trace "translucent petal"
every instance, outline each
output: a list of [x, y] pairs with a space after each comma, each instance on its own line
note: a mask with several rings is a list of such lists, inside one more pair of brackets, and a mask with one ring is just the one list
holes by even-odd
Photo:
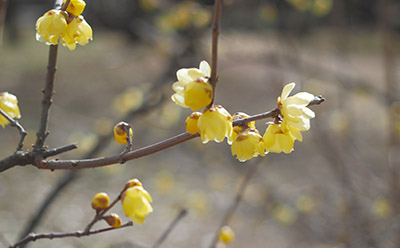
[[202, 78], [205, 76], [203, 72], [200, 70], [196, 68], [190, 68], [187, 73], [192, 80], [192, 81], [196, 81], [197, 79]]
[[206, 77], [210, 77], [211, 75], [211, 70], [210, 66], [207, 62], [203, 60], [204, 61], [201, 61], [199, 68], [203, 73]]
[[171, 99], [180, 106], [184, 108], [188, 108], [188, 107], [185, 103], [185, 98], [181, 95], [177, 93], [175, 93], [175, 94], [171, 96]]
[[286, 85], [285, 85], [282, 91], [281, 96], [281, 101], [284, 101], [289, 95], [295, 86], [295, 83], [291, 83]]
[[178, 81], [183, 81], [181, 82], [187, 83], [192, 81], [192, 79], [188, 74], [188, 69], [184, 68], [183, 69], [179, 69], [176, 74], [177, 76]]
[[179, 81], [175, 82], [172, 86], [173, 90], [176, 92], [183, 92], [184, 90], [185, 83], [182, 81]]

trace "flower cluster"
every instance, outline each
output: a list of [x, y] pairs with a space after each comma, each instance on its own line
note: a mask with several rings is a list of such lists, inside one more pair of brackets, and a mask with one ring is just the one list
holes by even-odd
[[[64, 11], [55, 9], [49, 10], [36, 21], [36, 39], [50, 45], [57, 45], [60, 38], [64, 46], [67, 46], [71, 51], [75, 50], [77, 43], [83, 46], [87, 44], [92, 38], [92, 29], [81, 14], [87, 4], [82, 0], [71, 0], [67, 7], [63, 6]], [[68, 1], [64, 0], [63, 5]]]
[[[16, 97], [16, 96], [7, 92], [4, 92], [0, 93], [0, 109], [4, 111], [9, 117], [14, 118], [19, 118], [21, 117], [20, 112], [18, 105], [18, 101]], [[9, 122], [5, 117], [0, 114], [0, 125], [4, 128]]]
[[210, 67], [206, 61], [201, 61], [199, 68], [185, 68], [177, 71], [177, 75], [178, 81], [174, 83], [172, 88], [176, 93], [170, 98], [181, 107], [190, 108], [195, 111], [205, 107], [204, 112], [193, 112], [186, 120], [186, 129], [188, 133], [194, 134], [199, 133], [203, 143], [207, 143], [211, 140], [218, 142], [222, 142], [226, 136], [227, 142], [231, 147], [232, 155], [242, 162], [246, 161], [254, 157], [263, 156], [270, 152], [277, 153], [283, 152], [288, 153], [292, 152], [295, 140], [303, 141], [301, 131], [307, 131], [310, 127], [310, 119], [315, 117], [315, 113], [307, 107], [314, 98], [312, 94], [304, 92], [300, 92], [293, 96], [289, 96], [296, 83], [291, 83], [285, 86], [277, 101], [277, 112], [274, 122], [269, 123], [265, 133], [262, 137], [260, 133], [256, 128], [253, 120], [240, 125], [233, 125], [234, 121], [250, 117], [244, 113], [237, 113], [232, 117], [230, 113], [220, 105], [213, 105], [214, 95], [213, 88], [209, 81], [211, 73]]
[[92, 208], [96, 211], [96, 215], [97, 219], [102, 219], [108, 223], [111, 227], [116, 228], [121, 227], [122, 223], [121, 219], [118, 215], [114, 213], [104, 216], [104, 214], [114, 206], [116, 202], [120, 200], [122, 204], [123, 210], [126, 216], [128, 216], [134, 221], [140, 224], [143, 224], [147, 215], [153, 211], [151, 204], [150, 204], [152, 200], [150, 194], [144, 189], [142, 184], [139, 180], [135, 178], [128, 181], [119, 196], [110, 204], [110, 199], [107, 193], [102, 192], [95, 195], [92, 200]]

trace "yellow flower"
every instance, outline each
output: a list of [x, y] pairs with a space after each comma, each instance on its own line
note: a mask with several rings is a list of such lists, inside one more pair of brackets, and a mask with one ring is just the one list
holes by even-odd
[[114, 137], [117, 142], [121, 144], [125, 144], [128, 142], [127, 137], [127, 133], [126, 131], [129, 127], [129, 130], [131, 138], [133, 137], [133, 131], [129, 124], [124, 122], [120, 122], [114, 126]]
[[[82, 0], [71, 0], [66, 10], [66, 11], [75, 16], [79, 16], [83, 11], [86, 5], [86, 3]], [[63, 0], [64, 5], [66, 2], [66, 0]]]
[[300, 131], [307, 131], [310, 127], [310, 119], [315, 117], [315, 113], [306, 106], [315, 98], [312, 94], [305, 92], [300, 92], [293, 96], [288, 97], [290, 93], [293, 89], [295, 87], [295, 83], [290, 83], [284, 87], [281, 95], [278, 99], [277, 102], [283, 118], [287, 123], [287, 125], [297, 128]]
[[[232, 143], [236, 138], [240, 131], [242, 131], [244, 127], [242, 126], [234, 126], [233, 129], [232, 134], [228, 139], [228, 144], [232, 144]], [[246, 118], [250, 116], [245, 113], [241, 112], [238, 112], [233, 115], [233, 121]], [[247, 126], [251, 128], [256, 129], [255, 125], [255, 121], [250, 122], [246, 123]]]
[[110, 200], [109, 196], [105, 193], [101, 192], [103, 193], [99, 193], [94, 196], [92, 202], [92, 208], [96, 210], [101, 210], [107, 208]]
[[[0, 109], [2, 109], [9, 117], [14, 118], [19, 118], [21, 117], [20, 112], [18, 105], [18, 101], [17, 99], [14, 95], [7, 92], [4, 92], [0, 93]], [[5, 125], [9, 124], [9, 122], [5, 117], [0, 114], [0, 125], [5, 128]]]
[[234, 231], [228, 226], [223, 226], [220, 231], [219, 234], [219, 238], [222, 242], [226, 244], [230, 243], [234, 240], [235, 236]]
[[88, 44], [89, 40], [92, 40], [92, 30], [90, 26], [85, 20], [83, 16], [79, 16], [70, 21], [72, 22], [68, 24], [64, 34], [62, 36], [63, 45], [68, 47], [71, 51], [75, 50], [76, 46], [76, 42], [83, 46], [87, 44]]
[[265, 148], [267, 151], [275, 153], [285, 152], [286, 153], [291, 153], [293, 150], [294, 142], [297, 138], [297, 140], [302, 141], [302, 136], [299, 130], [288, 125], [287, 125], [285, 120], [283, 120], [282, 123], [277, 124], [275, 123], [270, 123], [263, 137]]
[[217, 142], [222, 142], [225, 137], [230, 137], [232, 133], [232, 117], [229, 112], [219, 105], [217, 105], [205, 110], [201, 116], [198, 121], [198, 127], [200, 132], [201, 138], [203, 143], [206, 143], [211, 140], [215, 140]]
[[63, 35], [67, 28], [66, 13], [59, 10], [50, 10], [37, 20], [36, 25], [36, 29], [37, 31], [36, 36], [36, 40], [45, 42], [48, 44], [57, 45], [58, 43], [59, 37]]
[[202, 114], [199, 112], [194, 112], [189, 116], [188, 116], [185, 123], [186, 127], [186, 131], [191, 134], [195, 134], [199, 132], [198, 124], [198, 120]]
[[184, 68], [177, 71], [177, 77], [178, 81], [173, 84], [173, 89], [176, 93], [171, 97], [173, 101], [182, 107], [186, 108], [190, 108], [195, 111], [204, 107], [210, 104], [213, 98], [213, 88], [209, 82], [209, 78], [211, 73], [211, 69], [209, 65], [205, 60], [200, 63], [199, 69], [195, 68]]
[[143, 187], [139, 186], [135, 186], [127, 189], [124, 193], [122, 199], [122, 204], [125, 215], [130, 217], [134, 221], [140, 224], [143, 224], [147, 215], [153, 211], [151, 204], [152, 200], [150, 195]]
[[259, 155], [264, 156], [265, 152], [263, 139], [258, 131], [250, 128], [247, 128], [241, 131], [233, 142], [231, 148], [232, 156], [236, 155], [236, 158], [241, 162], [243, 162]]

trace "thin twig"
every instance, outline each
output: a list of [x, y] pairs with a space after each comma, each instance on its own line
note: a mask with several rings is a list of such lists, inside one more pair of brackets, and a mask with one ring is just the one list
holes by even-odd
[[176, 217], [170, 224], [168, 227], [160, 237], [155, 243], [153, 246], [153, 248], [158, 248], [164, 241], [170, 233], [175, 227], [180, 220], [187, 214], [187, 210], [182, 208]]
[[76, 237], [89, 236], [91, 235], [119, 229], [128, 227], [133, 225], [133, 221], [130, 221], [117, 228], [111, 227], [100, 229], [89, 231], [64, 232], [56, 233], [50, 233], [36, 234], [32, 233], [28, 235], [23, 239], [11, 246], [8, 247], [10, 248], [16, 248], [29, 242], [38, 240], [39, 239], [53, 239], [57, 238]]
[[47, 130], [47, 126], [49, 117], [49, 112], [52, 102], [52, 98], [54, 85], [54, 81], [56, 69], [57, 54], [58, 50], [58, 45], [50, 45], [49, 52], [49, 56], [47, 70], [47, 75], [46, 80], [45, 87], [43, 91], [42, 108], [40, 123], [39, 129], [37, 133], [37, 137], [36, 142], [34, 147], [36, 151], [42, 151], [45, 140], [48, 134]]
[[20, 134], [20, 139], [17, 147], [17, 151], [21, 151], [23, 146], [23, 142], [25, 137], [27, 134], [27, 133], [23, 127], [19, 123], [19, 122], [12, 118], [4, 111], [0, 108], [0, 114], [4, 116], [10, 123], [10, 125], [17, 128]]
[[212, 85], [213, 91], [213, 97], [212, 101], [209, 106], [212, 106], [214, 101], [215, 92], [216, 86], [218, 80], [217, 75], [217, 66], [218, 48], [218, 44], [219, 26], [221, 17], [222, 7], [222, 0], [217, 0], [215, 1], [214, 10], [214, 14], [212, 28], [212, 50], [211, 67], [211, 71], [210, 84]]
[[245, 176], [243, 178], [239, 188], [238, 189], [235, 196], [234, 200], [229, 208], [226, 212], [219, 226], [214, 235], [213, 239], [211, 243], [210, 248], [214, 248], [216, 245], [218, 241], [219, 233], [221, 228], [229, 223], [233, 215], [242, 199], [243, 199], [244, 193], [250, 181], [250, 180], [257, 170], [260, 165], [262, 160], [260, 158], [257, 162], [250, 164]]

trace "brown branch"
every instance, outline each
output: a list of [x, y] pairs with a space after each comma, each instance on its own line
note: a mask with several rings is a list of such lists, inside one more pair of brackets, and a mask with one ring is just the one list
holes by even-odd
[[180, 220], [187, 214], [187, 210], [182, 208], [176, 217], [170, 224], [163, 234], [161, 236], [155, 243], [153, 246], [153, 248], [157, 248], [161, 246], [161, 245], [170, 233], [175, 227]]
[[52, 103], [52, 99], [54, 84], [54, 80], [56, 69], [57, 54], [58, 50], [58, 45], [50, 45], [49, 52], [48, 64], [47, 69], [47, 75], [46, 79], [45, 88], [43, 91], [42, 108], [40, 123], [39, 129], [37, 133], [37, 137], [36, 142], [34, 146], [35, 151], [39, 151], [43, 150], [43, 146], [46, 138], [48, 134], [47, 130], [47, 126], [49, 117], [49, 111]]
[[39, 239], [53, 239], [57, 238], [76, 237], [89, 236], [95, 234], [97, 234], [113, 230], [129, 227], [133, 225], [133, 221], [129, 221], [118, 228], [111, 227], [100, 229], [89, 231], [80, 231], [70, 232], [50, 233], [36, 234], [32, 233], [28, 235], [23, 239], [19, 241], [13, 245], [9, 246], [9, 248], [16, 248], [26, 244], [26, 243], [38, 240]]
[[[74, 160], [57, 160], [43, 161], [37, 166], [41, 169], [60, 170], [72, 170], [88, 168], [93, 168], [105, 166], [131, 160], [150, 155], [154, 153], [158, 152], [200, 136], [197, 134], [192, 135], [186, 132], [159, 142], [127, 153], [122, 155], [118, 154], [107, 157], [90, 159]], [[264, 113], [240, 120], [234, 121], [233, 125], [239, 125], [250, 121], [267, 118], [274, 118], [279, 114], [279, 110], [275, 109]], [[312, 105], [322, 103], [325, 99], [320, 96], [317, 96], [315, 102], [314, 100], [308, 105]]]
[[214, 101], [216, 85], [218, 80], [217, 75], [217, 68], [218, 46], [219, 26], [220, 22], [222, 9], [221, 4], [222, 6], [222, 0], [215, 0], [214, 10], [214, 14], [212, 28], [212, 50], [211, 67], [211, 71], [210, 84], [212, 85], [213, 89], [213, 97], [212, 101], [209, 106], [212, 106]]
[[23, 142], [25, 137], [27, 134], [27, 133], [23, 127], [19, 123], [19, 122], [12, 118], [4, 111], [0, 108], [0, 114], [4, 116], [10, 123], [10, 125], [17, 128], [20, 134], [20, 139], [17, 147], [17, 151], [21, 151], [23, 146]]
[[214, 248], [216, 245], [218, 241], [219, 233], [221, 228], [229, 223], [234, 213], [239, 205], [239, 204], [243, 198], [244, 193], [250, 181], [250, 180], [257, 170], [262, 160], [258, 160], [256, 163], [252, 163], [249, 167], [246, 174], [243, 178], [239, 188], [238, 189], [235, 196], [234, 200], [229, 208], [226, 212], [219, 226], [214, 235], [213, 239], [211, 243], [210, 248]]
[[114, 155], [107, 157], [91, 159], [73, 160], [58, 160], [42, 161], [38, 168], [45, 169], [50, 169], [54, 170], [58, 169], [71, 170], [87, 168], [93, 168], [100, 167], [108, 165], [120, 163], [122, 159], [122, 161], [126, 161], [150, 155], [181, 143], [199, 136], [200, 135], [193, 135], [185, 132], [165, 140], [127, 153], [121, 157], [120, 154]]
[[78, 148], [77, 145], [78, 144], [70, 144], [68, 145], [67, 145], [60, 147], [45, 151], [43, 154], [44, 159], [45, 158], [55, 156]]

